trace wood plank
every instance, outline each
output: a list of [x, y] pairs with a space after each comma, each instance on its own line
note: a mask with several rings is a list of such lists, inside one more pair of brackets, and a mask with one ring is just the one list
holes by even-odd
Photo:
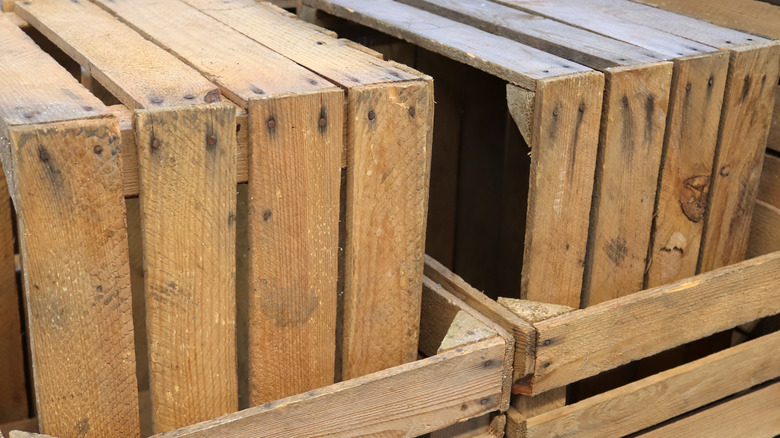
[[329, 385], [334, 382], [337, 294], [339, 213], [344, 96], [340, 89], [329, 92], [250, 102], [251, 155], [250, 159], [248, 223], [249, 267], [249, 404], [253, 406]]
[[[118, 125], [100, 101], [90, 95], [74, 78], [40, 50], [20, 29], [2, 18], [0, 25], [4, 49], [0, 58], [0, 73], [6, 79], [1, 83], [0, 130], [5, 138], [1, 154], [7, 182], [17, 211], [27, 300], [28, 333], [30, 337], [37, 406], [43, 431], [63, 435], [81, 432], [81, 436], [103, 436], [109, 432], [138, 437], [137, 394], [133, 348], [132, 319], [124, 204], [121, 188]], [[65, 405], [60, 401], [64, 399], [73, 400]]]
[[347, 110], [347, 155], [344, 318], [344, 349], [342, 377], [348, 379], [416, 359], [425, 235], [433, 118], [433, 85], [427, 81], [411, 81], [391, 86], [370, 86], [349, 92]]
[[154, 430], [160, 432], [178, 428], [237, 410], [237, 394], [235, 314], [235, 223], [236, 194], [235, 167], [235, 109], [229, 104], [218, 103], [207, 106], [137, 112], [135, 123], [139, 157], [147, 300], [147, 320], [154, 422]]
[[758, 195], [758, 199], [774, 206], [780, 208], [780, 157], [767, 154], [764, 160]]
[[615, 16], [608, 12], [600, 11], [576, 0], [549, 0], [542, 2], [531, 0], [495, 0], [495, 2], [530, 13], [578, 27], [663, 54], [668, 60], [677, 57], [694, 55], [716, 51], [712, 47], [677, 36], [670, 33], [634, 23], [620, 16]]
[[728, 54], [723, 52], [698, 56], [676, 59], [670, 101], [666, 135], [651, 238], [651, 251], [648, 262], [644, 288], [655, 287], [695, 275], [703, 229], [703, 219], [706, 208], [713, 165], [724, 92], [728, 71]]
[[535, 89], [535, 83], [538, 79], [585, 71], [587, 68], [504, 38], [492, 35], [469, 26], [465, 26], [451, 20], [405, 5], [388, 0], [304, 0], [303, 4], [378, 30], [502, 78], [531, 90]]
[[4, 358], [0, 363], [0, 421], [4, 423], [27, 418], [28, 412], [22, 331], [20, 318], [19, 293], [17, 289], [13, 223], [11, 199], [5, 177], [0, 175], [0, 350]]
[[513, 336], [515, 340], [515, 355], [513, 363], [513, 383], [519, 379], [533, 372], [535, 366], [534, 362], [535, 354], [536, 332], [532, 325], [497, 303], [472, 287], [461, 278], [430, 257], [426, 255], [424, 272], [426, 276], [484, 316], [494, 321]]
[[780, 85], [775, 90], [775, 104], [773, 112], [772, 124], [770, 130], [767, 144], [767, 148], [780, 153]]
[[780, 251], [780, 208], [759, 200], [756, 203], [751, 223], [751, 229], [747, 248], [747, 258], [753, 258], [762, 255]]
[[756, 199], [775, 94], [775, 89], [780, 73], [780, 43], [731, 50], [729, 78], [727, 82], [712, 181], [703, 234], [699, 264], [699, 272], [704, 272], [743, 260], [745, 255], [753, 206]]
[[339, 383], [325, 388], [245, 410], [231, 415], [166, 434], [166, 438], [220, 436], [253, 437], [262, 429], [264, 436], [273, 437], [324, 435], [353, 435], [418, 436], [497, 409], [499, 403], [505, 345], [503, 339], [497, 337], [464, 348]]
[[765, 2], [750, 0], [711, 0], [705, 3], [694, 0], [634, 0], [636, 1], [704, 20], [718, 25], [764, 36], [773, 39], [780, 39], [780, 9]]
[[[780, 252], [742, 262], [676, 283], [647, 290], [541, 322], [535, 325], [539, 333], [537, 341], [536, 370], [525, 392], [535, 394], [580, 380], [618, 366], [754, 320], [780, 312], [780, 296], [775, 276], [780, 264]], [[706, 312], [702, 312], [702, 303], [706, 303]], [[742, 293], [733, 294], [736, 289]]]
[[745, 395], [735, 398], [641, 435], [643, 438], [684, 436], [688, 437], [735, 436], [768, 437], [775, 436], [780, 429], [780, 383], [775, 383]]
[[588, 257], [586, 261], [582, 300], [584, 305], [597, 304], [619, 296], [642, 290], [653, 218], [659, 168], [661, 161], [672, 76], [672, 63], [659, 63], [651, 67], [641, 68], [628, 67], [611, 69], [606, 72], [605, 105], [600, 139], [588, 244]]
[[[527, 437], [561, 436], [572, 433], [585, 437], [622, 436], [636, 432], [756, 385], [780, 376], [780, 363], [767, 352], [780, 350], [780, 333], [775, 333], [742, 344], [587, 399], [529, 419], [527, 423]], [[660, 393], [664, 395], [664, 403], [656, 403]]]
[[18, 430], [31, 432], [38, 433], [38, 422], [37, 418], [29, 418], [26, 419], [0, 425], [0, 433], [3, 433], [7, 435], [14, 430]]
[[534, 119], [531, 144], [531, 172], [520, 297], [530, 300], [564, 305], [574, 308], [579, 308], [587, 241], [588, 217], [590, 209], [599, 134], [604, 84], [604, 76], [593, 72], [539, 81], [534, 100]]
[[435, 431], [430, 434], [430, 438], [464, 438], [487, 437], [493, 436], [490, 431], [490, 413], [461, 422], [457, 423], [441, 430]]
[[[185, 4], [149, 0], [139, 10], [137, 2], [103, 2], [104, 7], [217, 83], [224, 94], [232, 97], [249, 110], [249, 123], [246, 127], [252, 152], [249, 157], [249, 235], [250, 327], [249, 404], [254, 405], [327, 385], [333, 382], [335, 343], [338, 212], [343, 116], [343, 92], [332, 84], [235, 30]], [[210, 29], [201, 41], [184, 38], [176, 29]], [[277, 360], [288, 364], [282, 370], [274, 365]], [[234, 68], [235, 56], [241, 56], [240, 68]]]
[[24, 431], [12, 431], [9, 436], [9, 438], [55, 438], [51, 436], [44, 434], [32, 433]]
[[461, 1], [453, 0], [401, 0], [401, 2], [495, 34], [596, 69], [601, 70], [619, 65], [632, 65], [656, 62], [663, 59], [664, 55], [582, 29], [495, 3], [472, 0]]

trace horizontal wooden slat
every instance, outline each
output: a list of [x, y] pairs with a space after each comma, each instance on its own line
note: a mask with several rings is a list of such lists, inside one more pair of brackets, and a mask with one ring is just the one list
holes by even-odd
[[500, 77], [528, 89], [533, 90], [537, 79], [585, 71], [589, 70], [584, 67], [502, 37], [495, 36], [488, 33], [418, 9], [388, 0], [304, 0], [305, 5], [324, 11], [379, 30]]
[[[581, 437], [623, 436], [646, 428], [723, 398], [780, 376], [780, 363], [770, 352], [780, 351], [780, 331], [711, 355], [706, 357], [564, 407], [528, 419], [526, 424], [528, 437], [566, 436], [571, 433]], [[663, 402], [658, 404], [659, 397], [663, 397]]]
[[774, 253], [720, 269], [672, 284], [651, 289], [554, 318], [535, 325], [538, 331], [536, 365], [535, 373], [526, 392], [534, 394], [575, 382], [634, 360], [639, 359], [738, 325], [780, 312], [780, 284], [775, 280], [780, 266], [780, 253]]
[[499, 336], [488, 340], [428, 358], [329, 386], [325, 388], [252, 408], [230, 415], [157, 436], [161, 438], [198, 437], [255, 437], [260, 433], [266, 437], [313, 436], [339, 435], [344, 436], [416, 436], [440, 429], [456, 422], [495, 410], [499, 406], [505, 343]]
[[780, 381], [745, 395], [735, 398], [641, 435], [642, 438], [665, 438], [684, 437], [688, 438], [733, 437], [769, 438], [777, 435], [780, 430]]

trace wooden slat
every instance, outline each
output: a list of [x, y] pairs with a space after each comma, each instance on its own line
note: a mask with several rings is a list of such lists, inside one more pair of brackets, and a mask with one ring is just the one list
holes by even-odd
[[337, 261], [340, 175], [344, 98], [339, 89], [330, 92], [266, 101], [253, 100], [249, 107], [252, 150], [248, 192], [249, 200], [248, 238], [249, 242], [249, 281], [250, 285], [249, 316], [250, 405], [257, 405], [334, 383]]
[[466, 438], [487, 437], [496, 436], [491, 433], [490, 426], [490, 414], [486, 414], [482, 416], [473, 418], [469, 420], [457, 423], [441, 430], [435, 431], [430, 434], [430, 438]]
[[[155, 431], [170, 430], [237, 410], [237, 387], [235, 338], [235, 232], [236, 140], [235, 106], [228, 103], [206, 103], [220, 101], [219, 90], [201, 75], [91, 3], [42, 1], [20, 7], [18, 12], [77, 60], [127, 106], [134, 109], [139, 170], [151, 391]], [[87, 17], [91, 22], [87, 33], [79, 23]], [[123, 47], [125, 56], [117, 56], [117, 47]]]
[[242, 437], [255, 437], [260, 430], [264, 436], [275, 437], [326, 435], [357, 435], [418, 436], [447, 426], [456, 422], [492, 411], [498, 407], [503, 369], [502, 360], [505, 348], [504, 340], [498, 337], [428, 358], [336, 384], [325, 388], [263, 405], [164, 435], [168, 438], [221, 436]]
[[677, 59], [673, 78], [663, 162], [661, 168], [651, 240], [651, 248], [644, 287], [655, 287], [695, 275], [703, 228], [703, 220], [707, 202], [728, 67], [728, 53], [718, 53]]
[[759, 188], [758, 199], [774, 206], [780, 208], [780, 157], [772, 155], [766, 155], [764, 161]]
[[675, 437], [685, 436], [690, 438], [721, 436], [732, 436], [769, 437], [776, 436], [780, 428], [780, 382], [768, 386], [745, 395], [743, 395], [651, 431], [640, 436], [644, 438]]
[[774, 106], [775, 89], [780, 73], [780, 43], [771, 44], [732, 50], [729, 77], [727, 82], [712, 181], [699, 263], [699, 271], [704, 272], [742, 260], [745, 255], [753, 206], [756, 199], [769, 126], [771, 122], [771, 112]]
[[535, 88], [536, 79], [586, 71], [586, 68], [521, 44], [508, 40], [415, 8], [388, 0], [304, 0], [303, 4], [350, 20], [376, 29], [497, 76], [531, 90]]
[[[332, 384], [335, 356], [336, 286], [339, 188], [343, 117], [343, 92], [325, 79], [298, 65], [224, 24], [184, 3], [147, 0], [142, 3], [131, 1], [99, 2], [103, 7], [217, 83], [221, 91], [249, 110], [249, 164], [249, 289], [250, 406]], [[186, 37], [178, 29], [209, 29], [195, 38]], [[287, 365], [282, 368], [275, 366], [281, 361]]]
[[775, 90], [775, 104], [773, 114], [772, 124], [770, 129], [769, 136], [767, 144], [767, 148], [775, 151], [780, 153], [780, 85]]
[[606, 74], [605, 104], [588, 241], [588, 256], [583, 284], [583, 301], [591, 305], [642, 289], [653, 217], [653, 210], [663, 145], [672, 76], [672, 63], [659, 63], [652, 67], [644, 68], [627, 67], [610, 69]]
[[780, 250], [780, 208], [759, 200], [756, 203], [751, 222], [751, 228], [747, 248], [747, 258], [751, 258], [766, 254], [772, 253]]
[[481, 314], [493, 320], [508, 332], [512, 334], [515, 340], [515, 355], [513, 365], [513, 382], [533, 372], [535, 352], [536, 332], [532, 325], [497, 303], [472, 287], [461, 278], [427, 255], [425, 261], [425, 275]]
[[[780, 350], [780, 333], [774, 333], [638, 381], [532, 418], [527, 421], [527, 437], [563, 436], [574, 433], [583, 437], [624, 436], [636, 432], [756, 385], [780, 376], [780, 363], [767, 352]], [[664, 403], [656, 403], [659, 394], [663, 394]]]
[[588, 219], [590, 208], [602, 105], [604, 76], [594, 73], [583, 73], [539, 81], [534, 99], [534, 121], [531, 134], [531, 159], [530, 182], [521, 286], [521, 296], [530, 300], [565, 305], [577, 309], [580, 305], [580, 295], [587, 239]]
[[601, 70], [618, 65], [653, 63], [663, 59], [663, 55], [579, 28], [517, 10], [500, 4], [475, 0], [458, 1], [454, 0], [402, 0], [401, 2], [519, 42], [593, 68]]
[[575, 382], [631, 361], [642, 358], [741, 324], [780, 312], [780, 296], [775, 276], [780, 264], [780, 253], [774, 253], [737, 264], [669, 285], [647, 290], [538, 323], [534, 326], [538, 331], [536, 363], [535, 373], [526, 392], [534, 394]]
[[2, 423], [23, 419], [28, 415], [28, 411], [24, 365], [22, 332], [20, 318], [19, 295], [17, 290], [13, 224], [11, 200], [4, 174], [0, 178], [0, 349], [3, 359], [0, 363], [0, 419]]
[[342, 373], [344, 380], [416, 359], [419, 319], [419, 294], [423, 264], [424, 232], [426, 221], [433, 113], [432, 83], [425, 81], [412, 81], [390, 87], [380, 85], [362, 88], [349, 93], [347, 109], [347, 153], [344, 324], [344, 351]]
[[650, 50], [663, 54], [669, 59], [677, 57], [694, 55], [716, 51], [712, 47], [642, 25], [638, 25], [622, 17], [590, 7], [585, 3], [575, 0], [547, 0], [543, 2], [532, 0], [494, 0], [498, 3], [585, 29]]
[[124, 205], [120, 175], [119, 128], [100, 101], [93, 97], [14, 25], [2, 18], [0, 22], [3, 50], [0, 59], [0, 73], [4, 79], [0, 85], [0, 131], [3, 137], [2, 162], [18, 216], [28, 315], [28, 333], [30, 338], [37, 405], [42, 431], [61, 435], [102, 436], [112, 433], [138, 437], [138, 409]]

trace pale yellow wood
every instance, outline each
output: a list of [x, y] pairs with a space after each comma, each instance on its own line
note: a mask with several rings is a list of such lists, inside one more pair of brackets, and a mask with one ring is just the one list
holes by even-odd
[[24, 419], [28, 414], [27, 398], [24, 365], [23, 341], [20, 317], [19, 296], [17, 287], [12, 210], [11, 200], [4, 173], [0, 177], [0, 354], [3, 358], [0, 362], [0, 422], [4, 423]]
[[[563, 407], [566, 403], [566, 387], [559, 387], [534, 396], [518, 395], [514, 396], [511, 403], [513, 408], [525, 419], [528, 419], [555, 409]], [[517, 418], [516, 414], [513, 418]]]
[[758, 199], [774, 206], [780, 208], [780, 158], [767, 154], [764, 159], [764, 161], [759, 188]]
[[501, 337], [497, 337], [456, 350], [336, 384], [325, 388], [245, 410], [237, 413], [167, 434], [167, 438], [190, 437], [256, 437], [259, 430], [266, 437], [308, 436], [319, 435], [368, 436], [372, 435], [393, 437], [418, 436], [497, 409], [501, 395], [505, 342]]
[[[598, 395], [568, 406], [530, 418], [527, 423], [527, 437], [565, 436], [569, 434], [585, 437], [624, 436], [641, 430], [756, 385], [780, 376], [780, 364], [770, 352], [780, 351], [780, 333], [774, 333], [719, 352], [695, 361]], [[663, 398], [663, 403], [658, 403], [659, 397]]]
[[536, 332], [533, 326], [482, 293], [472, 287], [461, 278], [429, 256], [425, 257], [425, 276], [431, 280], [437, 290], [441, 288], [445, 289], [481, 314], [490, 319], [513, 336], [515, 341], [512, 384], [533, 372], [535, 365], [534, 361], [535, 357]]
[[695, 275], [698, 259], [716, 144], [728, 67], [728, 52], [710, 54], [676, 59], [667, 124], [663, 161], [660, 174], [651, 241], [651, 252], [648, 261], [645, 288], [658, 286]]
[[720, 436], [726, 437], [747, 436], [757, 438], [767, 438], [776, 437], [780, 428], [780, 383], [775, 383], [761, 389], [725, 402], [639, 436], [645, 438], [676, 437], [705, 438]]
[[532, 324], [557, 316], [567, 313], [573, 310], [571, 307], [546, 303], [542, 303], [525, 300], [502, 297], [498, 297], [497, 302], [525, 321]]
[[25, 431], [13, 431], [9, 434], [9, 438], [55, 438], [51, 436], [43, 434], [27, 432]]
[[385, 55], [368, 47], [345, 38], [339, 38], [340, 42], [349, 47], [363, 52], [368, 54], [378, 59], [383, 60]]
[[422, 279], [433, 120], [433, 96], [432, 81], [411, 81], [403, 83], [362, 87], [349, 93], [347, 97], [347, 154], [344, 319], [344, 340], [342, 378], [348, 379], [414, 360], [417, 354], [421, 283]]
[[135, 121], [140, 167], [140, 192], [144, 246], [146, 303], [153, 412], [156, 432], [171, 430], [238, 410], [237, 387], [235, 316], [235, 214], [236, 203], [235, 156], [235, 108], [230, 104], [216, 104], [168, 110], [143, 110], [137, 112]]
[[322, 387], [334, 383], [337, 297], [337, 253], [338, 243], [344, 96], [338, 89], [327, 92], [251, 101], [249, 106], [251, 143], [248, 195], [249, 199], [248, 223], [249, 267], [249, 404], [253, 406]]
[[475, 318], [469, 314], [463, 311], [459, 311], [452, 322], [439, 347], [437, 353], [448, 351], [459, 347], [477, 342], [496, 336], [496, 332], [485, 326]]
[[[642, 290], [653, 217], [659, 167], [661, 160], [672, 76], [672, 63], [665, 62], [646, 66], [613, 68], [606, 71], [605, 104], [601, 130], [588, 244], [588, 253], [583, 284], [583, 302], [587, 305], [597, 304], [620, 296]], [[577, 303], [569, 306], [579, 307]]]
[[9, 19], [10, 21], [16, 25], [21, 28], [25, 28], [29, 26], [29, 24], [18, 16], [16, 13], [12, 12], [4, 12], [2, 15]]
[[593, 72], [542, 80], [536, 85], [532, 139], [530, 181], [521, 287], [521, 298], [579, 308], [583, 276], [594, 173], [596, 160], [604, 83], [604, 75]]
[[534, 394], [575, 382], [621, 365], [754, 320], [780, 312], [780, 296], [777, 292], [776, 272], [780, 267], [780, 252], [756, 258], [666, 286], [651, 289], [547, 320], [535, 325], [538, 331], [536, 369], [528, 389]]
[[712, 182], [699, 263], [699, 271], [704, 272], [740, 261], [745, 255], [752, 212], [758, 190], [760, 175], [775, 96], [775, 89], [780, 73], [780, 42], [732, 50], [729, 77], [727, 83]]
[[749, 239], [747, 249], [747, 258], [753, 258], [762, 255], [780, 251], [780, 208], [762, 201], [758, 200], [754, 208]]

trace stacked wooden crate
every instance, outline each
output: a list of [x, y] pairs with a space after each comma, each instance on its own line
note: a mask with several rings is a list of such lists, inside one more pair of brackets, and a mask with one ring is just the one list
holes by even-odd
[[[564, 305], [577, 310], [545, 321], [511, 314], [511, 309], [528, 307], [528, 301], [501, 300], [503, 307], [483, 296], [468, 302], [516, 335], [515, 399], [507, 430], [513, 435], [549, 436], [559, 434], [625, 435], [641, 430], [780, 376], [776, 362], [764, 352], [776, 347], [776, 335], [730, 349], [565, 407], [566, 385], [779, 312], [780, 296], [775, 266], [780, 253], [743, 263], [746, 253], [752, 257], [777, 251], [777, 215], [767, 215], [764, 198], [776, 190], [775, 157], [765, 155], [780, 64], [780, 47], [775, 41], [626, 1], [602, 0], [597, 2], [500, 0], [491, 2], [435, 0], [303, 0], [298, 7], [300, 16], [329, 27], [432, 74], [437, 82], [449, 81], [447, 69], [437, 72], [430, 51], [507, 80], [507, 104], [525, 141], [512, 141], [511, 136], [481, 139], [484, 150], [504, 141], [504, 159], [524, 143], [532, 149], [527, 216], [518, 218], [510, 197], [496, 197], [502, 206], [471, 214], [487, 216], [497, 212], [515, 220], [513, 233], [500, 230], [497, 244], [485, 245], [466, 262], [462, 254], [474, 248], [459, 232], [473, 223], [459, 216], [436, 220], [431, 210], [428, 250], [493, 297], [498, 295]], [[495, 49], [510, 40], [531, 46], [598, 70], [606, 77], [595, 164], [592, 205], [585, 204], [590, 217], [586, 244], [566, 235], [581, 224], [567, 215], [584, 218], [565, 203], [568, 188], [565, 165], [552, 178], [536, 173], [537, 159], [555, 149], [537, 134], [567, 114], [562, 107], [540, 112], [539, 82], [529, 85], [496, 66]], [[477, 167], [469, 155], [469, 139], [443, 134], [451, 144], [442, 147], [440, 115], [446, 110], [439, 107], [435, 129], [431, 205], [439, 203], [435, 196]], [[437, 102], [461, 103], [461, 133], [467, 129], [469, 104], [494, 113], [504, 102], [469, 99], [467, 90], [437, 88]], [[632, 400], [645, 392], [653, 394], [667, 387], [674, 391], [670, 410], [643, 412], [652, 396], [636, 404]], [[483, 267], [506, 254], [507, 239], [524, 248], [524, 254], [491, 269]], [[682, 382], [733, 378], [733, 386], [716, 383], [691, 393]], [[446, 195], [460, 206], [470, 201], [464, 183]], [[454, 243], [443, 249], [433, 235], [455, 228]], [[749, 361], [748, 370], [726, 367], [714, 378], [708, 369]], [[547, 271], [543, 281], [534, 281], [534, 263], [543, 261]], [[757, 392], [751, 399], [772, 400], [776, 385]], [[555, 194], [549, 206], [533, 202], [546, 190]], [[480, 238], [491, 238], [495, 230], [488, 227], [469, 230]], [[437, 162], [458, 161], [448, 171], [437, 174]], [[777, 432], [780, 425], [770, 421], [755, 433]], [[519, 272], [515, 282], [496, 279], [508, 270]], [[616, 416], [639, 419], [621, 422], [604, 412], [616, 405]], [[499, 160], [483, 174], [508, 171]], [[749, 431], [748, 417], [734, 422]], [[742, 292], [726, 299], [737, 284]], [[773, 407], [764, 409], [762, 416], [774, 415]], [[475, 45], [475, 28], [484, 31]], [[587, 344], [587, 353], [570, 355]], [[505, 225], [505, 218], [486, 223]], [[539, 217], [548, 228], [539, 230]], [[466, 80], [461, 87], [477, 87]], [[443, 284], [447, 280], [428, 274]]]

